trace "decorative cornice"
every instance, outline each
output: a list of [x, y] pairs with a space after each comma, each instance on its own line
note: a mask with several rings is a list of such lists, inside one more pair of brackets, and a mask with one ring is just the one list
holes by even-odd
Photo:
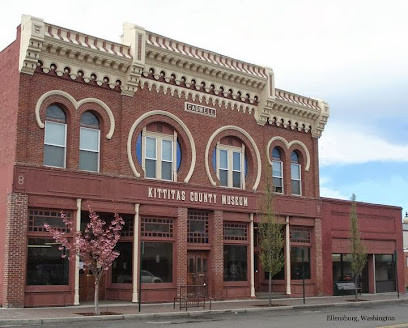
[[122, 43], [114, 43], [60, 27], [44, 23], [41, 19], [23, 15], [21, 29], [20, 64], [20, 72], [32, 75], [39, 66], [45, 74], [54, 72], [59, 76], [68, 76], [72, 79], [121, 91], [124, 96], [133, 96], [139, 87], [169, 93], [174, 96], [189, 98], [210, 104], [227, 107], [253, 115], [258, 125], [271, 124], [300, 131], [311, 132], [313, 137], [320, 137], [329, 116], [329, 106], [323, 101], [301, 96], [275, 88], [273, 70], [267, 67], [258, 66], [224, 56], [155, 34], [133, 24], [124, 23]]

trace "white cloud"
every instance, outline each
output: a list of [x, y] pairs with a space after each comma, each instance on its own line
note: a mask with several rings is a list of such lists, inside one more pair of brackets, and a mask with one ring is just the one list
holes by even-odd
[[319, 142], [320, 166], [332, 165], [357, 164], [372, 162], [383, 162], [387, 161], [396, 162], [408, 162], [408, 144], [402, 145], [393, 144], [380, 138], [370, 131], [363, 131], [360, 127], [342, 124], [335, 124], [327, 126]]
[[344, 200], [350, 199], [350, 196], [346, 196], [341, 193], [340, 191], [326, 187], [321, 187], [320, 189], [320, 193], [321, 197], [325, 197], [339, 199], [346, 199]]

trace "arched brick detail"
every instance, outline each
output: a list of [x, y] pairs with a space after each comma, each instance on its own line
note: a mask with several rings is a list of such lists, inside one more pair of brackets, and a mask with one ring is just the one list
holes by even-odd
[[[49, 98], [58, 97], [59, 101], [58, 102], [62, 103], [68, 108], [73, 108], [77, 111], [83, 105], [91, 103], [99, 106], [104, 110], [110, 120], [106, 121], [109, 122], [109, 129], [106, 135], [106, 139], [111, 139], [113, 135], [115, 128], [115, 120], [113, 114], [111, 110], [104, 102], [99, 99], [93, 98], [85, 98], [79, 101], [78, 101], [68, 93], [61, 90], [52, 90], [45, 93], [38, 99], [35, 110], [36, 119], [37, 123], [40, 128], [44, 128], [44, 120], [45, 114], [41, 115], [41, 109], [43, 109], [43, 105]], [[70, 102], [71, 106], [68, 105]]]
[[183, 122], [175, 115], [164, 111], [156, 110], [147, 113], [138, 118], [133, 124], [129, 132], [127, 148], [129, 163], [135, 175], [139, 178], [144, 173], [141, 166], [138, 162], [136, 156], [135, 148], [137, 137], [143, 129], [146, 126], [152, 123], [161, 122], [170, 125], [177, 133], [182, 152], [182, 162], [178, 174], [178, 180], [183, 181], [187, 183], [191, 177], [195, 167], [196, 157], [196, 153], [195, 144], [191, 133]]
[[219, 181], [216, 176], [216, 172], [210, 168], [213, 160], [213, 155], [212, 150], [215, 148], [218, 141], [225, 137], [231, 136], [240, 139], [245, 146], [245, 150], [248, 163], [248, 175], [245, 180], [246, 182], [246, 189], [256, 190], [259, 184], [261, 171], [261, 164], [259, 151], [252, 137], [243, 129], [235, 126], [225, 126], [214, 132], [207, 144], [205, 155], [205, 162], [207, 174], [211, 184], [215, 185], [219, 185]]

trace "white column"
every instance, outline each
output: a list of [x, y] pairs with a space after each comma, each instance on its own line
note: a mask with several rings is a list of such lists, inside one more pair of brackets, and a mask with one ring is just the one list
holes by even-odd
[[374, 294], [378, 293], [376, 291], [376, 269], [375, 258], [375, 254], [372, 254], [373, 258], [373, 278]]
[[[77, 254], [75, 261], [75, 267], [74, 288], [74, 305], [80, 305], [79, 298], [79, 257]], [[75, 228], [76, 232], [80, 231], [81, 221], [81, 209], [82, 199], [77, 199], [76, 202], [77, 202], [76, 221], [76, 226]]]
[[254, 221], [253, 223], [254, 216], [252, 212], [250, 215], [250, 223], [249, 227], [250, 233], [250, 277], [250, 283], [251, 297], [255, 297], [254, 274], [255, 276], [254, 267]]
[[133, 237], [133, 262], [132, 275], [133, 275], [132, 279], [133, 283], [132, 302], [138, 302], [138, 288], [139, 283], [138, 278], [139, 256], [139, 221], [140, 223], [139, 214], [139, 210], [140, 204], [135, 204], [134, 226]]
[[286, 272], [286, 294], [290, 295], [291, 293], [291, 273], [290, 252], [290, 233], [289, 216], [286, 216], [285, 237], [285, 254]]

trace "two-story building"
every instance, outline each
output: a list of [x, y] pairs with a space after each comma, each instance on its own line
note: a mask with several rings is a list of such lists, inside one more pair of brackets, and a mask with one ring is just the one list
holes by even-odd
[[[262, 201], [268, 180], [274, 191], [275, 212], [283, 226], [285, 266], [273, 281], [274, 292], [294, 296], [302, 294], [302, 251], [304, 255], [306, 295], [333, 295], [335, 282], [349, 279], [349, 224], [350, 202], [320, 198], [319, 185], [318, 140], [329, 116], [329, 106], [322, 100], [303, 96], [275, 88], [273, 69], [244, 62], [159, 35], [132, 24], [124, 23], [121, 43], [112, 42], [69, 29], [49, 24], [38, 18], [23, 16], [14, 41], [0, 53], [0, 127], [0, 302], [3, 307], [16, 306], [72, 305], [92, 298], [92, 277], [82, 270], [79, 260], [71, 262], [61, 257], [61, 251], [43, 227], [44, 222], [64, 230], [60, 212], [68, 213], [78, 231], [88, 220], [88, 202], [104, 219], [119, 211], [126, 223], [117, 247], [120, 254], [102, 281], [101, 298], [137, 302], [141, 274], [142, 300], [148, 302], [173, 300], [179, 284], [207, 284], [209, 295], [217, 299], [254, 297], [267, 288], [267, 276], [260, 264], [256, 230], [263, 213]], [[365, 292], [395, 291], [394, 250], [402, 257], [401, 208], [358, 203], [362, 234], [369, 258], [362, 280]], [[402, 277], [398, 287], [403, 291], [404, 283]], [[75, 231], [65, 231], [71, 239]], [[403, 276], [402, 262], [397, 271]]]

